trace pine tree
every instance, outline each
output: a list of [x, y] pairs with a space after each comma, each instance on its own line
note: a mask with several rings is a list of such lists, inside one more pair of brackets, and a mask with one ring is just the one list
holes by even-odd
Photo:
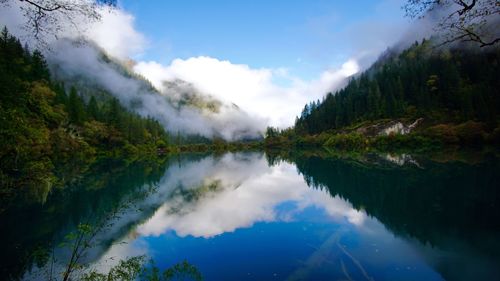
[[88, 105], [87, 106], [87, 111], [88, 117], [94, 120], [99, 120], [99, 110], [97, 102], [94, 96], [92, 96], [89, 101]]
[[376, 64], [367, 72], [356, 78], [349, 81], [345, 88], [341, 89], [334, 94], [328, 93], [321, 103], [314, 101], [306, 104], [296, 123], [297, 132], [316, 134], [329, 129], [338, 129], [364, 120], [376, 120], [382, 118], [393, 118], [426, 116], [430, 113], [438, 118], [443, 118], [447, 123], [451, 120], [460, 122], [472, 119], [487, 123], [489, 128], [495, 128], [498, 118], [498, 108], [500, 108], [500, 96], [497, 91], [500, 87], [500, 80], [497, 75], [500, 71], [500, 49], [493, 49], [482, 52], [470, 54], [462, 50], [432, 50], [427, 40], [415, 45], [398, 55], [393, 55]]
[[50, 76], [46, 61], [40, 51], [36, 50], [33, 52], [32, 59], [32, 69], [31, 73], [33, 81], [34, 80], [42, 80], [50, 81]]
[[70, 91], [70, 95], [69, 95], [67, 108], [70, 122], [75, 124], [78, 125], [82, 125], [85, 120], [85, 114], [84, 105], [83, 101], [80, 96], [79, 96], [75, 87], [71, 87]]

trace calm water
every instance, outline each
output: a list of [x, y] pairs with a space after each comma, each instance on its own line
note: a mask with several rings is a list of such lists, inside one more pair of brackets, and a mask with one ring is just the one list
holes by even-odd
[[259, 153], [239, 153], [235, 154], [178, 157], [160, 165], [136, 164], [129, 165], [106, 163], [89, 171], [87, 175], [76, 180], [73, 187], [54, 191], [44, 203], [10, 210], [0, 215], [2, 251], [0, 257], [2, 279], [32, 278], [38, 280], [49, 259], [47, 253], [53, 249], [56, 260], [68, 259], [68, 249], [56, 246], [78, 223], [104, 217], [116, 206], [122, 206], [119, 216], [113, 219], [110, 227], [98, 234], [96, 246], [88, 251], [84, 261], [103, 270], [128, 257], [140, 255], [151, 257], [160, 268], [166, 268], [184, 259], [198, 267], [205, 280], [500, 280], [500, 167], [498, 159], [492, 155], [455, 159], [449, 156], [430, 159], [405, 155], [368, 155], [353, 157], [325, 157], [304, 154], [284, 157]]

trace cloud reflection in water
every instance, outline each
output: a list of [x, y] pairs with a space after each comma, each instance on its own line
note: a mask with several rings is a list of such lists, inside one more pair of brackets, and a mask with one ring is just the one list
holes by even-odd
[[[183, 188], [175, 190], [172, 195], [154, 214], [151, 218], [137, 228], [137, 232], [142, 236], [158, 236], [172, 229], [181, 237], [187, 236], [202, 237], [208, 238], [238, 229], [252, 226], [255, 222], [268, 222], [288, 220], [293, 220], [295, 214], [309, 207], [315, 207], [323, 210], [333, 218], [338, 219], [346, 218], [350, 223], [361, 226], [366, 216], [363, 212], [353, 209], [351, 205], [338, 197], [332, 198], [326, 192], [308, 187], [303, 178], [297, 172], [295, 166], [287, 163], [281, 163], [273, 167], [269, 167], [264, 157], [260, 154], [241, 155], [227, 154], [223, 157], [216, 160], [210, 157], [189, 168], [190, 177], [179, 177], [179, 183]], [[292, 202], [295, 209], [283, 211], [276, 210], [279, 205], [286, 202]]]

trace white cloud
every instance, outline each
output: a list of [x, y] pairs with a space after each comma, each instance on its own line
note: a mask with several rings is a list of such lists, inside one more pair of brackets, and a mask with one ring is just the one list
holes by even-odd
[[[345, 220], [354, 225], [362, 227], [367, 218], [365, 213], [354, 209], [351, 204], [338, 197], [333, 198], [325, 191], [318, 190], [308, 187], [302, 176], [298, 174], [294, 165], [282, 163], [274, 167], [268, 167], [265, 159], [256, 155], [243, 159], [231, 154], [227, 154], [221, 159], [212, 163], [209, 169], [204, 168], [203, 181], [205, 185], [215, 182], [219, 183], [219, 189], [209, 192], [201, 193], [200, 197], [193, 201], [186, 201], [182, 194], [178, 193], [163, 204], [149, 220], [137, 227], [137, 233], [143, 236], [158, 236], [170, 230], [174, 230], [180, 237], [189, 236], [209, 238], [241, 228], [249, 227], [258, 222], [289, 221], [308, 207], [315, 207], [324, 210], [333, 220]], [[287, 211], [278, 211], [276, 207], [285, 202], [294, 202], [296, 207]]]
[[[331, 69], [323, 72], [318, 79], [310, 81], [304, 81], [296, 77], [290, 76], [287, 70], [283, 68], [273, 69], [264, 68], [256, 69], [244, 64], [234, 64], [229, 61], [203, 56], [184, 59], [176, 59], [167, 67], [153, 61], [145, 62], [140, 62], [133, 68], [136, 72], [149, 79], [158, 89], [162, 89], [162, 82], [166, 80], [182, 79], [193, 84], [202, 91], [224, 101], [235, 103], [245, 111], [262, 118], [267, 118], [271, 125], [284, 127], [292, 125], [295, 117], [306, 103], [321, 98], [328, 92], [340, 86], [346, 78], [360, 70], [355, 60], [349, 60], [338, 69]], [[276, 79], [286, 79], [291, 86], [282, 86], [276, 83]]]
[[143, 34], [137, 31], [134, 25], [135, 20], [134, 16], [122, 10], [106, 10], [108, 9], [100, 11], [102, 16], [101, 21], [92, 23], [90, 27], [86, 29], [85, 34], [94, 41], [107, 52], [120, 59], [126, 59], [131, 57], [135, 57], [141, 54], [145, 49], [147, 42]]

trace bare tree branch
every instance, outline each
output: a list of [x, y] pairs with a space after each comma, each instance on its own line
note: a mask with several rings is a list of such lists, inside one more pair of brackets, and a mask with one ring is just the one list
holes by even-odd
[[69, 25], [79, 33], [81, 28], [77, 22], [77, 19], [85, 19], [85, 21], [97, 21], [101, 19], [101, 13], [104, 7], [116, 6], [116, 0], [0, 0], [0, 6], [9, 6], [18, 7], [21, 11], [25, 19], [24, 29], [28, 31], [39, 44], [45, 45], [47, 38], [51, 36], [57, 38]]
[[37, 8], [42, 11], [49, 12], [55, 11], [63, 7], [56, 3], [51, 7], [45, 6], [41, 6], [41, 5], [35, 2], [28, 0], [18, 0], [21, 2], [26, 2], [31, 5], [35, 6]]
[[403, 7], [407, 17], [414, 18], [424, 18], [432, 13], [437, 14], [443, 14], [438, 20], [434, 29], [442, 36], [442, 42], [438, 45], [443, 45], [455, 42], [473, 42], [482, 47], [494, 45], [500, 41], [499, 33], [497, 26], [500, 21], [500, 0], [408, 0]]

